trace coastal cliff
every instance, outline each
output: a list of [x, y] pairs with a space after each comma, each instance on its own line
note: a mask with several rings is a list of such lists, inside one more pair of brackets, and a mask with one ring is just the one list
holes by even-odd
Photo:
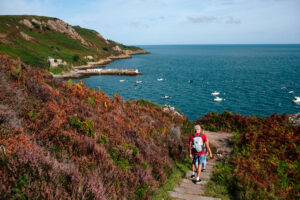
[[11, 15], [13, 16], [5, 15], [0, 17], [0, 53], [4, 53], [16, 59], [20, 58], [24, 63], [43, 68], [55, 74], [65, 71], [69, 71], [75, 66], [86, 65], [90, 62], [100, 62], [106, 59], [113, 59], [130, 58], [130, 55], [137, 54], [146, 54], [148, 52], [138, 47], [124, 45], [111, 40], [107, 40], [99, 33], [93, 30], [83, 28], [79, 26], [73, 26], [57, 18], [29, 15]]

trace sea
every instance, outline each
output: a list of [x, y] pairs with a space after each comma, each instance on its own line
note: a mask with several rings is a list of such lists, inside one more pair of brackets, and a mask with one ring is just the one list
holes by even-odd
[[[143, 74], [138, 76], [116, 76], [110, 75], [96, 76], [80, 79], [86, 83], [88, 87], [97, 89], [99, 87], [106, 93], [111, 96], [117, 93], [121, 95], [123, 99], [146, 99], [162, 105], [170, 105], [179, 110], [191, 120], [195, 120], [199, 117], [203, 117], [206, 113], [213, 112], [221, 113], [225, 110], [235, 113], [239, 113], [243, 115], [253, 115], [266, 116], [276, 113], [280, 114], [285, 113], [290, 114], [300, 112], [300, 104], [293, 103], [293, 99], [297, 96], [300, 97], [300, 45], [293, 45], [145, 45], [140, 47], [150, 52], [150, 54], [138, 55], [133, 55], [131, 59], [124, 59], [116, 60], [105, 67], [108, 68], [130, 68], [137, 69]], [[212, 95], [215, 91], [217, 95]], [[219, 101], [216, 101], [218, 96]]]

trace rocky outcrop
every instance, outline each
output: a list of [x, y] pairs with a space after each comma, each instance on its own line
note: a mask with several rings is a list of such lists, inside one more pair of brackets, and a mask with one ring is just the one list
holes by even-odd
[[181, 132], [181, 128], [178, 126], [173, 126], [170, 128], [170, 132], [173, 138], [177, 138], [175, 139], [180, 140]]
[[21, 35], [25, 40], [36, 43], [38, 41], [34, 39], [34, 38], [23, 32], [20, 32]]
[[138, 49], [140, 50], [123, 50], [124, 53], [128, 55], [142, 54], [146, 54], [150, 53], [142, 49]]
[[117, 45], [113, 47], [113, 50], [120, 52], [123, 50]]
[[65, 33], [71, 37], [72, 38], [79, 41], [83, 44], [89, 46], [90, 46], [70, 25], [65, 22], [61, 20], [57, 19], [58, 20], [49, 20], [47, 21], [47, 25], [52, 29], [59, 32], [64, 33]]
[[110, 44], [109, 41], [105, 40], [103, 36], [101, 34], [97, 33], [95, 34], [108, 45]]
[[24, 25], [29, 28], [33, 29], [34, 27], [31, 22], [27, 19], [22, 19], [24, 20], [20, 20], [19, 23]]
[[179, 112], [175, 110], [175, 108], [169, 105], [164, 105], [163, 110], [163, 112], [168, 113], [173, 115], [182, 117], [182, 116]]
[[300, 126], [300, 113], [296, 113], [298, 114], [294, 114], [289, 117], [289, 121], [292, 125], [296, 126]]
[[[79, 41], [83, 44], [88, 46], [92, 46], [87, 42], [74, 30], [72, 26], [61, 20], [57, 19], [50, 19], [46, 22], [44, 21], [40, 21], [34, 18], [32, 18], [31, 21], [27, 19], [20, 20], [19, 23], [24, 25], [27, 27], [32, 29], [37, 28], [32, 24], [37, 24], [41, 27], [38, 28], [41, 30], [43, 29], [43, 26], [48, 27], [52, 30], [58, 31], [58, 32], [67, 34], [69, 36], [74, 39]], [[102, 38], [104, 38], [99, 34], [98, 36]]]

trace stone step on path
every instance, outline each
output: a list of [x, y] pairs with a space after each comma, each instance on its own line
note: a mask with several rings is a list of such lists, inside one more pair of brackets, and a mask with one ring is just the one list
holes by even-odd
[[182, 200], [222, 200], [219, 198], [209, 197], [205, 196], [193, 195], [191, 194], [181, 193], [169, 191], [170, 192], [168, 192], [171, 197]]
[[[183, 178], [180, 184], [173, 189], [173, 191], [168, 191], [168, 193], [172, 198], [180, 200], [222, 200], [219, 198], [217, 198], [205, 196], [206, 186], [206, 185], [208, 181], [211, 177], [214, 167], [216, 164], [216, 159], [210, 159], [207, 163], [205, 172], [201, 172], [200, 176], [201, 182], [197, 184], [193, 183], [193, 179], [191, 179], [192, 171], [188, 171], [186, 174], [185, 178]], [[212, 132], [205, 132], [210, 141], [215, 144], [218, 150], [224, 152], [221, 156], [224, 157], [225, 155], [230, 153], [231, 149], [231, 148], [228, 144], [228, 142], [232, 134], [228, 133]]]
[[176, 199], [183, 200], [222, 200], [218, 198], [204, 196], [206, 190], [206, 186], [207, 182], [210, 178], [214, 167], [216, 163], [215, 161], [211, 161], [207, 163], [206, 170], [205, 172], [201, 172], [200, 176], [201, 182], [197, 184], [196, 184], [192, 181], [195, 179], [191, 179], [192, 171], [188, 171], [185, 178], [181, 181], [180, 185], [176, 187], [171, 191], [168, 192], [171, 197]]

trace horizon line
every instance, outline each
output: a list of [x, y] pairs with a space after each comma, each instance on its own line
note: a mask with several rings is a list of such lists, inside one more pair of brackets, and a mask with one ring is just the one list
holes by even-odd
[[190, 46], [195, 45], [300, 45], [300, 43], [206, 43], [208, 44], [202, 43], [203, 44], [199, 43], [194, 43], [196, 44], [126, 44], [124, 45], [131, 46], [140, 46], [138, 45], [143, 46], [161, 46], [166, 45], [164, 46], [171, 45], [169, 46], [174, 45], [174, 46], [177, 45], [192, 45]]

